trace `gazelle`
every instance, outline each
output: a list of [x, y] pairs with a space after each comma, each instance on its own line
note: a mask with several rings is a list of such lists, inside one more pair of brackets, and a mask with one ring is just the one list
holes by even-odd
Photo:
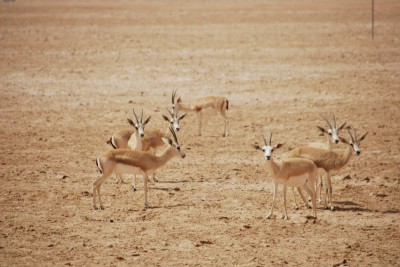
[[313, 216], [317, 218], [316, 211], [315, 182], [317, 171], [317, 167], [311, 160], [298, 158], [294, 159], [286, 159], [276, 163], [272, 158], [272, 152], [276, 149], [280, 148], [285, 143], [279, 143], [273, 147], [271, 143], [272, 137], [272, 132], [268, 144], [263, 134], [264, 146], [254, 145], [255, 149], [262, 150], [265, 158], [269, 162], [269, 166], [271, 170], [274, 187], [273, 199], [270, 213], [266, 216], [270, 219], [273, 214], [274, 204], [279, 184], [283, 184], [284, 208], [285, 213], [284, 218], [288, 219], [286, 204], [286, 199], [287, 187], [294, 187], [298, 188], [300, 187], [307, 191], [312, 200]]
[[[171, 138], [172, 134], [170, 130], [170, 128], [172, 128], [176, 131], [180, 131], [180, 127], [179, 123], [186, 115], [186, 113], [180, 116], [178, 114], [178, 109], [174, 109], [172, 113], [167, 107], [167, 110], [171, 117], [170, 118], [166, 117], [168, 116], [162, 115], [164, 119], [165, 120], [169, 122], [169, 126], [167, 128], [165, 132], [161, 131], [157, 129], [149, 129], [145, 131], [146, 137], [147, 135], [150, 141], [150, 148], [153, 154], [156, 155], [156, 153], [157, 149], [165, 145], [165, 143], [163, 140], [164, 137], [169, 138]], [[158, 181], [155, 177], [155, 172], [153, 172], [153, 179], [154, 181]]]
[[[128, 123], [133, 126], [133, 129], [125, 129], [118, 131], [112, 135], [109, 142], [115, 149], [120, 148], [129, 148], [133, 150], [140, 151], [148, 151], [150, 148], [150, 140], [144, 133], [145, 125], [150, 121], [151, 115], [143, 122], [143, 108], [142, 110], [140, 120], [138, 118], [133, 108], [133, 113], [135, 117], [135, 122], [128, 118]], [[121, 175], [117, 174], [117, 178], [121, 183], [125, 183], [123, 180]], [[136, 188], [136, 175], [134, 179], [134, 184], [132, 188], [135, 192]]]
[[343, 138], [339, 138], [342, 142], [348, 144], [348, 149], [344, 152], [334, 151], [330, 150], [314, 148], [310, 147], [302, 147], [296, 148], [291, 151], [288, 156], [290, 158], [304, 158], [312, 160], [318, 168], [323, 169], [327, 173], [326, 180], [327, 187], [325, 197], [324, 207], [327, 208], [327, 201], [326, 196], [328, 195], [331, 210], [335, 209], [334, 208], [332, 202], [332, 190], [331, 177], [332, 173], [338, 171], [346, 165], [350, 159], [353, 153], [357, 156], [361, 153], [359, 146], [361, 141], [365, 139], [367, 133], [358, 138], [354, 127], [351, 127], [353, 131], [354, 135], [347, 129], [348, 133], [350, 137], [350, 142]]
[[312, 143], [308, 146], [319, 148], [330, 150], [334, 149], [333, 148], [333, 144], [338, 144], [339, 142], [339, 132], [346, 126], [346, 122], [345, 122], [337, 128], [336, 123], [336, 119], [334, 113], [333, 115], [333, 127], [332, 125], [327, 119], [323, 117], [323, 119], [326, 123], [328, 127], [329, 128], [320, 127], [322, 126], [317, 126], [318, 129], [327, 137], [327, 141], [325, 144], [319, 143]]
[[[182, 102], [181, 96], [176, 101], [176, 106], [180, 109], [184, 111], [191, 111], [196, 112], [198, 120], [198, 135], [201, 136], [201, 132], [203, 117], [204, 114], [215, 112], [221, 115], [224, 119], [224, 132], [223, 136], [225, 137], [229, 135], [229, 120], [226, 113], [229, 108], [229, 102], [226, 97], [218, 96], [210, 96], [194, 99], [186, 103]], [[176, 94], [176, 90], [172, 97], [173, 105], [175, 105], [174, 101]]]
[[[338, 127], [337, 127], [335, 115], [333, 113], [333, 127], [332, 125], [325, 117], [321, 118], [326, 122], [328, 128], [320, 127], [322, 126], [317, 126], [318, 129], [327, 137], [327, 141], [326, 143], [322, 143], [316, 142], [310, 144], [307, 146], [318, 148], [329, 150], [333, 150], [333, 144], [338, 144], [339, 142], [339, 132], [345, 127], [346, 123], [347, 122], [345, 122]], [[322, 179], [322, 175], [319, 170], [317, 177], [317, 188], [316, 192], [317, 192], [316, 196], [318, 200], [318, 202], [321, 202]], [[307, 202], [302, 194], [301, 190], [299, 190], [301, 197], [308, 207], [308, 202]], [[295, 203], [295, 207], [297, 210], [297, 203], [294, 191], [294, 187], [293, 189], [293, 194]], [[318, 196], [318, 190], [319, 192], [319, 199]]]
[[136, 151], [129, 149], [119, 149], [109, 150], [100, 154], [96, 161], [96, 163], [102, 175], [93, 183], [93, 205], [94, 209], [97, 209], [96, 197], [98, 199], [100, 204], [99, 209], [105, 209], [101, 202], [100, 191], [101, 184], [106, 181], [108, 177], [114, 173], [119, 174], [135, 174], [142, 175], [144, 179], [145, 203], [144, 201], [145, 209], [149, 207], [147, 197], [148, 187], [147, 189], [148, 177], [148, 172], [159, 168], [166, 164], [170, 160], [175, 157], [179, 157], [184, 158], [186, 155], [184, 149], [181, 148], [174, 130], [170, 127], [169, 129], [173, 137], [173, 141], [169, 138], [163, 137], [163, 141], [169, 146], [160, 157], [143, 151]]

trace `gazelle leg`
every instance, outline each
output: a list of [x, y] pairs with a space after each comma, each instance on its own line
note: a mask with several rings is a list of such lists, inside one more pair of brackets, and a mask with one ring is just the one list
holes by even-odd
[[273, 214], [274, 204], [278, 188], [278, 184], [276, 183], [274, 183], [273, 201], [272, 202], [270, 214], [266, 216], [267, 219], [271, 218], [271, 217]]
[[[155, 169], [154, 171], [153, 169], [152, 174], [152, 178], [154, 182], [158, 182], [160, 180], [156, 179]], [[156, 156], [156, 149], [153, 150], [153, 155]]]
[[286, 198], [287, 192], [287, 186], [288, 185], [284, 184], [283, 192], [284, 198], [284, 210], [285, 214], [283, 218], [286, 220], [290, 219], [289, 218], [287, 214]]
[[144, 209], [145, 209], [149, 208], [148, 199], [147, 201], [148, 185], [148, 177], [147, 173], [145, 173], [143, 174], [144, 186], [145, 198]]
[[98, 198], [100, 206], [99, 207], [100, 209], [104, 209], [104, 208], [101, 201], [100, 189], [101, 185], [108, 177], [103, 173], [93, 184], [93, 203], [94, 209], [97, 209], [96, 200], [96, 194]]
[[133, 183], [132, 187], [131, 187], [133, 192], [137, 191], [136, 184], [136, 180], [137, 182], [136, 178], [136, 174], [134, 174]]
[[313, 213], [314, 218], [318, 218], [316, 216], [316, 194], [315, 190], [310, 189], [310, 188], [307, 184], [307, 183], [302, 186], [306, 191], [309, 195], [312, 201], [312, 205]]
[[292, 191], [295, 205], [294, 204], [294, 209], [297, 210], [300, 208], [298, 207], [295, 193], [294, 187], [292, 187]]
[[223, 137], [227, 137], [229, 134], [229, 120], [227, 116], [226, 115], [225, 111], [224, 111], [220, 113], [224, 119], [224, 132]]
[[301, 197], [307, 208], [311, 208], [310, 205], [306, 199], [302, 192], [301, 187], [297, 187], [297, 189]]
[[201, 112], [197, 112], [198, 122], [199, 123], [198, 126], [198, 135], [201, 136], [202, 120], [202, 114]]
[[334, 210], [332, 199], [332, 185], [329, 171], [327, 174], [327, 180], [328, 186], [327, 184], [329, 196], [330, 209], [333, 211]]

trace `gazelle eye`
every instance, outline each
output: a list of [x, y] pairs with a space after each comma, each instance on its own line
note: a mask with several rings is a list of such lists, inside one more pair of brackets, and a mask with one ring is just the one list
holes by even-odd
[[332, 136], [332, 133], [331, 132], [327, 133], [331, 136]]
[[265, 149], [262, 149], [263, 152], [265, 152]]
[[353, 143], [350, 143], [350, 146], [353, 147], [354, 146]]

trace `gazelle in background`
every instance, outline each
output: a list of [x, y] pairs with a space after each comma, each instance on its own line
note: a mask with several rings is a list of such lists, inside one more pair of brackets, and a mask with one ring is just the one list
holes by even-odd
[[318, 168], [323, 169], [327, 173], [326, 180], [327, 187], [325, 196], [324, 207], [327, 208], [327, 195], [330, 203], [330, 209], [333, 210], [334, 208], [332, 202], [332, 190], [331, 177], [332, 173], [338, 171], [346, 165], [354, 153], [357, 157], [361, 152], [359, 146], [361, 141], [365, 139], [367, 132], [359, 138], [358, 137], [354, 128], [355, 127], [351, 127], [353, 131], [353, 135], [347, 128], [348, 133], [350, 137], [350, 142], [343, 138], [339, 138], [342, 142], [348, 144], [347, 150], [344, 152], [321, 149], [309, 147], [302, 147], [296, 148], [289, 152], [288, 158], [304, 158], [312, 160]]
[[[170, 160], [175, 157], [179, 157], [184, 158], [186, 155], [184, 149], [181, 148], [174, 130], [170, 127], [169, 129], [174, 140], [164, 137], [162, 139], [169, 147], [164, 151], [162, 155], [158, 156], [142, 151], [136, 151], [129, 149], [117, 149], [109, 150], [100, 154], [96, 161], [99, 170], [102, 175], [93, 183], [93, 205], [94, 209], [105, 209], [101, 202], [100, 189], [101, 186], [113, 173], [118, 174], [135, 174], [142, 175], [144, 180], [144, 186], [145, 198], [144, 205], [145, 209], [149, 207], [147, 198], [148, 188], [147, 186], [148, 182], [148, 172], [159, 168], [166, 164]], [[97, 208], [96, 198], [98, 198], [100, 206]]]
[[[146, 125], [150, 120], [151, 116], [149, 116], [143, 123], [143, 108], [142, 110], [140, 120], [138, 118], [133, 108], [133, 113], [135, 118], [135, 122], [128, 118], [128, 123], [134, 128], [120, 130], [113, 134], [109, 142], [115, 149], [120, 148], [129, 148], [133, 150], [140, 151], [148, 151], [150, 148], [150, 139], [144, 134], [144, 130]], [[118, 182], [125, 183], [123, 180], [121, 175], [117, 174]], [[134, 184], [132, 188], [135, 192], [136, 188], [136, 177], [135, 175]]]
[[263, 134], [262, 136], [265, 144], [263, 147], [258, 145], [254, 145], [255, 148], [263, 151], [264, 156], [267, 161], [272, 173], [272, 177], [274, 184], [274, 190], [271, 210], [267, 218], [271, 218], [273, 214], [274, 204], [279, 184], [283, 184], [284, 207], [285, 213], [284, 218], [288, 219], [286, 204], [287, 187], [294, 187], [298, 188], [300, 187], [307, 191], [312, 200], [313, 216], [317, 218], [316, 211], [315, 182], [317, 171], [317, 167], [311, 160], [299, 158], [281, 160], [281, 162], [275, 162], [272, 158], [272, 152], [284, 145], [279, 143], [273, 147], [271, 143], [272, 137], [272, 132], [268, 144]]
[[[321, 118], [326, 122], [327, 126], [327, 128], [321, 127], [322, 126], [317, 126], [318, 129], [327, 137], [327, 141], [326, 143], [314, 142], [310, 144], [307, 145], [315, 148], [319, 148], [328, 150], [332, 150], [334, 144], [338, 144], [339, 142], [339, 132], [343, 129], [345, 128], [346, 122], [345, 122], [338, 127], [337, 128], [336, 118], [334, 114], [333, 113], [333, 118], [332, 125], [325, 117]], [[316, 196], [318, 200], [318, 202], [321, 202], [321, 195], [323, 179], [322, 176], [321, 171], [318, 171], [317, 178], [317, 187], [316, 192], [317, 192]], [[308, 207], [308, 202], [307, 202], [302, 194], [301, 190], [299, 190], [301, 197]], [[294, 187], [293, 189], [293, 193], [295, 204], [295, 209], [297, 209], [297, 203], [294, 191]], [[318, 195], [318, 191], [319, 193], [319, 198]]]
[[[210, 96], [194, 99], [185, 103], [184, 103], [180, 96], [176, 101], [176, 107], [184, 111], [189, 111], [196, 112], [198, 120], [198, 135], [201, 136], [201, 131], [203, 119], [203, 116], [208, 113], [217, 113], [221, 115], [224, 119], [224, 132], [223, 136], [225, 137], [229, 135], [229, 120], [226, 114], [229, 108], [229, 102], [226, 97], [216, 96]], [[175, 108], [175, 103], [176, 91], [174, 91], [172, 98], [173, 105]]]

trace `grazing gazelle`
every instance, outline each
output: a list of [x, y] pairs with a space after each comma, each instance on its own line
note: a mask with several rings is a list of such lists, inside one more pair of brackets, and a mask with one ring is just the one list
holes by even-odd
[[[323, 134], [327, 136], [327, 141], [326, 143], [322, 143], [316, 142], [310, 144], [307, 146], [318, 148], [329, 150], [333, 150], [333, 144], [338, 144], [339, 142], [339, 132], [345, 127], [346, 123], [345, 121], [341, 126], [337, 128], [336, 123], [336, 118], [334, 114], [333, 115], [333, 127], [332, 125], [327, 119], [323, 117], [322, 119], [326, 122], [328, 128], [320, 127], [322, 126], [317, 126], [317, 127]], [[316, 184], [317, 183], [316, 197], [318, 200], [318, 202], [321, 202], [322, 180], [322, 174], [318, 171]], [[301, 190], [302, 189], [298, 190], [304, 202], [308, 205], [308, 202], [307, 202], [302, 194]], [[297, 203], [293, 187], [293, 192], [295, 204], [295, 209], [297, 209]]]
[[325, 197], [324, 207], [327, 208], [327, 195], [330, 203], [330, 209], [333, 210], [334, 208], [332, 202], [332, 190], [331, 177], [332, 173], [338, 171], [346, 165], [350, 159], [353, 154], [352, 151], [357, 157], [361, 152], [359, 146], [361, 141], [365, 139], [367, 133], [358, 138], [354, 127], [351, 127], [353, 131], [354, 135], [347, 129], [351, 140], [349, 143], [345, 138], [340, 138], [341, 142], [348, 144], [348, 149], [344, 152], [334, 151], [330, 150], [314, 148], [310, 147], [299, 147], [294, 149], [289, 153], [288, 158], [304, 158], [312, 160], [318, 168], [323, 169], [327, 173], [326, 180], [327, 187]]
[[286, 204], [286, 199], [287, 187], [293, 187], [298, 188], [300, 187], [307, 191], [312, 200], [313, 216], [317, 218], [316, 211], [315, 186], [315, 182], [317, 171], [317, 167], [311, 160], [298, 158], [296, 159], [286, 159], [276, 163], [272, 158], [272, 152], [276, 149], [280, 148], [283, 144], [279, 143], [273, 147], [271, 143], [272, 137], [272, 132], [268, 144], [263, 134], [264, 146], [254, 145], [255, 149], [262, 150], [265, 158], [269, 162], [269, 166], [271, 170], [274, 187], [273, 199], [270, 214], [266, 216], [270, 219], [273, 214], [274, 204], [279, 184], [283, 184], [284, 207], [285, 213], [284, 219], [288, 219]]
[[[224, 132], [223, 136], [225, 137], [229, 135], [229, 120], [226, 113], [229, 108], [229, 102], [226, 97], [216, 96], [210, 96], [194, 99], [186, 103], [182, 102], [181, 96], [176, 101], [176, 106], [180, 109], [184, 111], [191, 111], [196, 112], [198, 119], [198, 135], [201, 136], [201, 130], [202, 126], [203, 116], [208, 113], [219, 113], [224, 119]], [[172, 95], [173, 107], [174, 105], [174, 99], [176, 95], [176, 91]]]
[[[143, 108], [142, 110], [140, 120], [138, 118], [133, 108], [133, 113], [135, 117], [135, 122], [134, 122], [128, 118], [129, 124], [133, 126], [133, 129], [125, 129], [118, 131], [112, 135], [110, 139], [110, 143], [115, 149], [120, 148], [129, 148], [133, 150], [140, 151], [148, 151], [150, 148], [150, 140], [144, 133], [145, 125], [150, 121], [151, 115], [143, 122]], [[117, 174], [117, 178], [121, 183], [125, 183], [123, 180], [121, 175]], [[136, 177], [135, 175], [134, 184], [132, 187], [135, 192], [136, 189]]]
[[163, 141], [169, 146], [160, 157], [143, 151], [136, 151], [129, 149], [115, 149], [104, 152], [97, 158], [96, 163], [102, 175], [93, 183], [93, 205], [94, 209], [97, 209], [96, 200], [97, 196], [100, 204], [99, 209], [105, 209], [101, 201], [100, 192], [100, 188], [103, 182], [105, 182], [108, 177], [114, 173], [119, 174], [135, 174], [142, 175], [144, 180], [145, 204], [144, 202], [145, 208], [149, 207], [147, 199], [147, 194], [148, 172], [159, 168], [166, 164], [170, 160], [175, 157], [179, 157], [184, 158], [186, 155], [184, 149], [181, 148], [174, 130], [170, 127], [169, 129], [173, 137], [173, 141], [169, 138], [163, 137]]

